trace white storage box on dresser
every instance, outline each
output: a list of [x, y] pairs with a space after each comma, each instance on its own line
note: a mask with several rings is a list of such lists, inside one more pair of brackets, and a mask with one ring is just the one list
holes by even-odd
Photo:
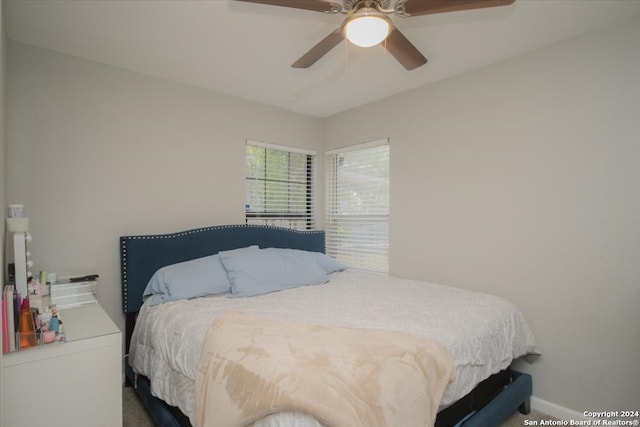
[[3, 377], [3, 410], [0, 425], [8, 427], [34, 426], [63, 427], [120, 427], [122, 423], [122, 393], [121, 332], [98, 303], [60, 310], [66, 333], [66, 342], [49, 344], [13, 353], [5, 354], [2, 361]]

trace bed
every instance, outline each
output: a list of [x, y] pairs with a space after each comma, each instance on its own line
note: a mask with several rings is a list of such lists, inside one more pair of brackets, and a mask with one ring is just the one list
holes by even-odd
[[[324, 254], [324, 233], [320, 231], [297, 231], [275, 227], [247, 225], [229, 225], [202, 228], [169, 234], [126, 236], [120, 237], [122, 293], [123, 310], [126, 316], [126, 353], [129, 357], [125, 367], [127, 385], [133, 386], [157, 426], [191, 426], [195, 418], [194, 400], [198, 363], [203, 342], [212, 321], [231, 313], [247, 314], [266, 321], [317, 325], [328, 328], [358, 328], [363, 331], [378, 330], [425, 337], [439, 343], [450, 352], [455, 371], [440, 399], [435, 426], [496, 426], [517, 410], [528, 414], [532, 383], [530, 375], [510, 370], [512, 359], [535, 353], [535, 340], [521, 313], [509, 303], [499, 298], [442, 286], [392, 278], [387, 275], [350, 269], [331, 272], [328, 282], [317, 286], [305, 286], [244, 298], [231, 298], [226, 294], [180, 300], [152, 306], [150, 298], [143, 302], [143, 293], [158, 270], [171, 265], [244, 248], [276, 248]], [[294, 408], [256, 420], [255, 427], [295, 425], [321, 426], [320, 420], [306, 412]], [[462, 316], [444, 308], [451, 299], [464, 307]], [[424, 321], [423, 311], [436, 316], [436, 321]], [[492, 332], [478, 334], [484, 323]], [[156, 355], [162, 353], [163, 361], [151, 360]], [[481, 354], [496, 353], [490, 360]], [[497, 344], [490, 342], [496, 337], [500, 340]], [[495, 323], [502, 329], [496, 334]], [[507, 312], [495, 317], [493, 312]], [[178, 339], [164, 339], [167, 335]], [[458, 336], [452, 337], [452, 328]]]

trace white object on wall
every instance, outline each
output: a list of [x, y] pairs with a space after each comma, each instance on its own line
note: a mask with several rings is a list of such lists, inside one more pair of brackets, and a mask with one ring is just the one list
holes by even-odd
[[31, 241], [31, 236], [28, 231], [29, 227], [29, 223], [28, 218], [20, 217], [16, 218], [7, 218], [7, 230], [13, 233], [14, 248], [15, 278], [16, 290], [24, 297], [28, 296], [27, 282], [28, 278], [27, 267], [27, 259], [26, 242]]

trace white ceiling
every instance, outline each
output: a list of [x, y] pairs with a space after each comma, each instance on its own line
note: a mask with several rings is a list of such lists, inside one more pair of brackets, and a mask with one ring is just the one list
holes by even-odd
[[292, 69], [289, 65], [342, 23], [345, 15], [331, 15], [303, 10], [225, 0], [5, 0], [6, 29], [10, 39], [158, 77], [199, 86], [245, 99], [317, 117], [326, 117], [351, 108], [579, 35], [628, 22], [640, 16], [640, 0], [518, 0], [510, 6], [407, 18], [392, 17], [394, 23], [430, 61], [414, 71], [406, 71], [381, 46], [365, 49], [342, 43], [309, 69]]

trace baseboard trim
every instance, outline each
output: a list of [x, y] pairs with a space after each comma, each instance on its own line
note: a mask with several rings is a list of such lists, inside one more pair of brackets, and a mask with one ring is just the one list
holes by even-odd
[[533, 396], [531, 398], [531, 408], [537, 411], [541, 412], [559, 419], [568, 421], [573, 420], [588, 420], [592, 419], [579, 412], [570, 409], [544, 400]]

